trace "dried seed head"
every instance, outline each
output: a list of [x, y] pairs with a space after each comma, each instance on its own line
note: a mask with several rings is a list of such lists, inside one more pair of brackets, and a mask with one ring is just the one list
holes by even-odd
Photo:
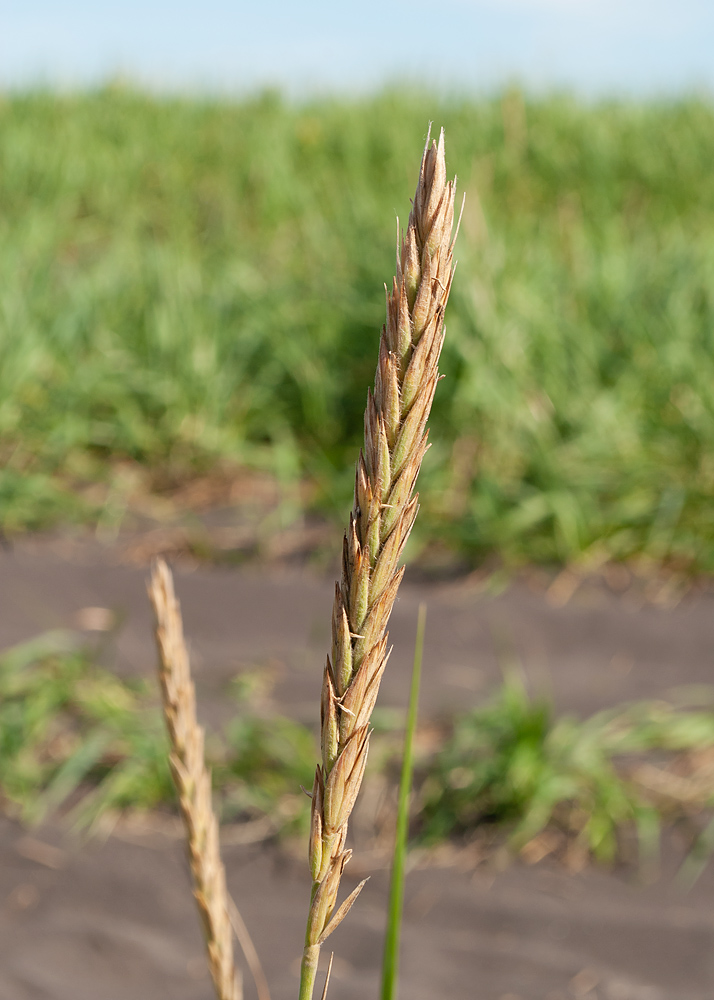
[[164, 561], [160, 559], [153, 568], [149, 589], [156, 620], [156, 637], [159, 655], [159, 675], [165, 719], [171, 744], [170, 767], [187, 835], [189, 859], [194, 887], [194, 894], [201, 918], [208, 956], [209, 968], [219, 1000], [239, 1000], [242, 992], [233, 959], [233, 935], [228, 910], [229, 900], [219, 846], [218, 822], [212, 806], [211, 780], [204, 761], [204, 734], [196, 719], [195, 691], [192, 683], [179, 606], [175, 596], [172, 577]]

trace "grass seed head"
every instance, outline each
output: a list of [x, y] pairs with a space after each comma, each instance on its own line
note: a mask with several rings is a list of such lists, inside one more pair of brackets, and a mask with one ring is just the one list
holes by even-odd
[[[316, 950], [339, 921], [329, 922], [335, 906], [341, 873], [350, 856], [344, 849], [347, 824], [364, 774], [369, 746], [369, 722], [388, 654], [386, 628], [404, 571], [397, 566], [417, 514], [418, 502], [412, 491], [427, 447], [426, 424], [438, 380], [437, 368], [444, 335], [443, 320], [453, 272], [451, 236], [456, 182], [446, 182], [443, 129], [436, 143], [428, 136], [408, 225], [397, 254], [397, 274], [387, 295], [387, 319], [382, 331], [374, 391], [368, 392], [364, 423], [364, 447], [357, 462], [354, 503], [343, 546], [342, 579], [336, 586], [332, 623], [332, 662], [328, 657], [322, 696], [322, 766], [313, 791], [310, 845], [310, 864], [314, 882], [301, 981], [301, 1000], [311, 997], [316, 967]], [[356, 898], [359, 888], [338, 911], [340, 921]]]
[[211, 778], [204, 761], [204, 734], [196, 719], [196, 702], [178, 602], [175, 596], [171, 574], [162, 559], [153, 568], [148, 592], [156, 615], [156, 636], [159, 655], [159, 673], [164, 713], [172, 749], [170, 765], [188, 838], [189, 857], [194, 886], [194, 893], [203, 927], [210, 971], [219, 1000], [242, 1000], [242, 989], [233, 960], [233, 933], [230, 920], [224, 867], [220, 855], [218, 822], [212, 806]]

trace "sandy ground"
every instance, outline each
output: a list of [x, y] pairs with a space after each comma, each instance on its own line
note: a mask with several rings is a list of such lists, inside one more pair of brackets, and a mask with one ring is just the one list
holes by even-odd
[[[574, 876], [547, 860], [531, 867], [517, 862], [501, 873], [445, 867], [411, 871], [408, 880], [401, 997], [415, 1000], [437, 997], [495, 1000], [703, 1000], [714, 995], [714, 872], [708, 870], [688, 895], [672, 880], [678, 845], [668, 845], [663, 873], [654, 884], [639, 886], [631, 871], [612, 872], [591, 868]], [[7, 820], [0, 825], [0, 1000], [209, 1000], [211, 994], [180, 841], [164, 832], [127, 832], [82, 846], [65, 840], [55, 826], [28, 834]], [[404, 707], [418, 603], [428, 601], [422, 718], [475, 705], [498, 680], [504, 656], [517, 654], [533, 684], [550, 691], [560, 709], [586, 714], [619, 701], [661, 695], [682, 684], [711, 683], [714, 595], [703, 591], [666, 610], [644, 603], [632, 593], [623, 599], [598, 584], [584, 586], [562, 607], [554, 606], [542, 588], [518, 582], [496, 597], [463, 582], [427, 586], [406, 581], [391, 624], [395, 649], [380, 697], [382, 705]], [[222, 688], [238, 669], [269, 662], [276, 678], [274, 696], [284, 713], [314, 723], [331, 605], [332, 579], [297, 570], [217, 569], [201, 567], [176, 573], [204, 718], [218, 721], [227, 710]], [[123, 565], [116, 551], [59, 540], [26, 541], [0, 556], [0, 647], [52, 628], [73, 626], [85, 607], [108, 607], [124, 620], [108, 664], [122, 674], [148, 674], [154, 669], [144, 568]], [[262, 955], [275, 1000], [294, 996], [309, 885], [305, 867], [268, 846], [226, 846], [228, 879]], [[345, 925], [332, 938], [336, 955], [331, 1000], [377, 997], [387, 873], [377, 870]]]

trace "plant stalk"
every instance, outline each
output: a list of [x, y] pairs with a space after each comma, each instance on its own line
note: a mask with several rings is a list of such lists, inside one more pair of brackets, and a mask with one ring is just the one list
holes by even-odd
[[398, 984], [400, 940], [403, 911], [405, 868], [406, 861], [410, 795], [412, 783], [413, 763], [413, 743], [416, 730], [426, 617], [426, 605], [422, 602], [419, 607], [408, 713], [404, 741], [403, 759], [400, 781], [396, 829], [383, 963], [382, 990], [382, 1000], [396, 1000]]

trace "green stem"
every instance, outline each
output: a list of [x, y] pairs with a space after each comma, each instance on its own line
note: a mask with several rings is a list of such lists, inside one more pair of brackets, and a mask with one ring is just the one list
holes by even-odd
[[[312, 1000], [320, 952], [320, 945], [310, 945], [310, 914], [309, 916], [301, 965], [299, 1000]], [[311, 892], [309, 915], [312, 909], [312, 905], [319, 886], [319, 882], [313, 882]]]
[[409, 705], [405, 735], [403, 761], [400, 782], [396, 831], [383, 962], [382, 991], [382, 1000], [395, 1000], [397, 991], [400, 939], [403, 908], [405, 864], [406, 860], [410, 794], [411, 790], [413, 765], [413, 741], [416, 725], [426, 617], [426, 605], [421, 603], [419, 609]]
[[306, 945], [304, 949], [301, 966], [301, 974], [300, 983], [299, 1000], [312, 1000], [313, 991], [317, 972], [320, 949], [320, 945]]

